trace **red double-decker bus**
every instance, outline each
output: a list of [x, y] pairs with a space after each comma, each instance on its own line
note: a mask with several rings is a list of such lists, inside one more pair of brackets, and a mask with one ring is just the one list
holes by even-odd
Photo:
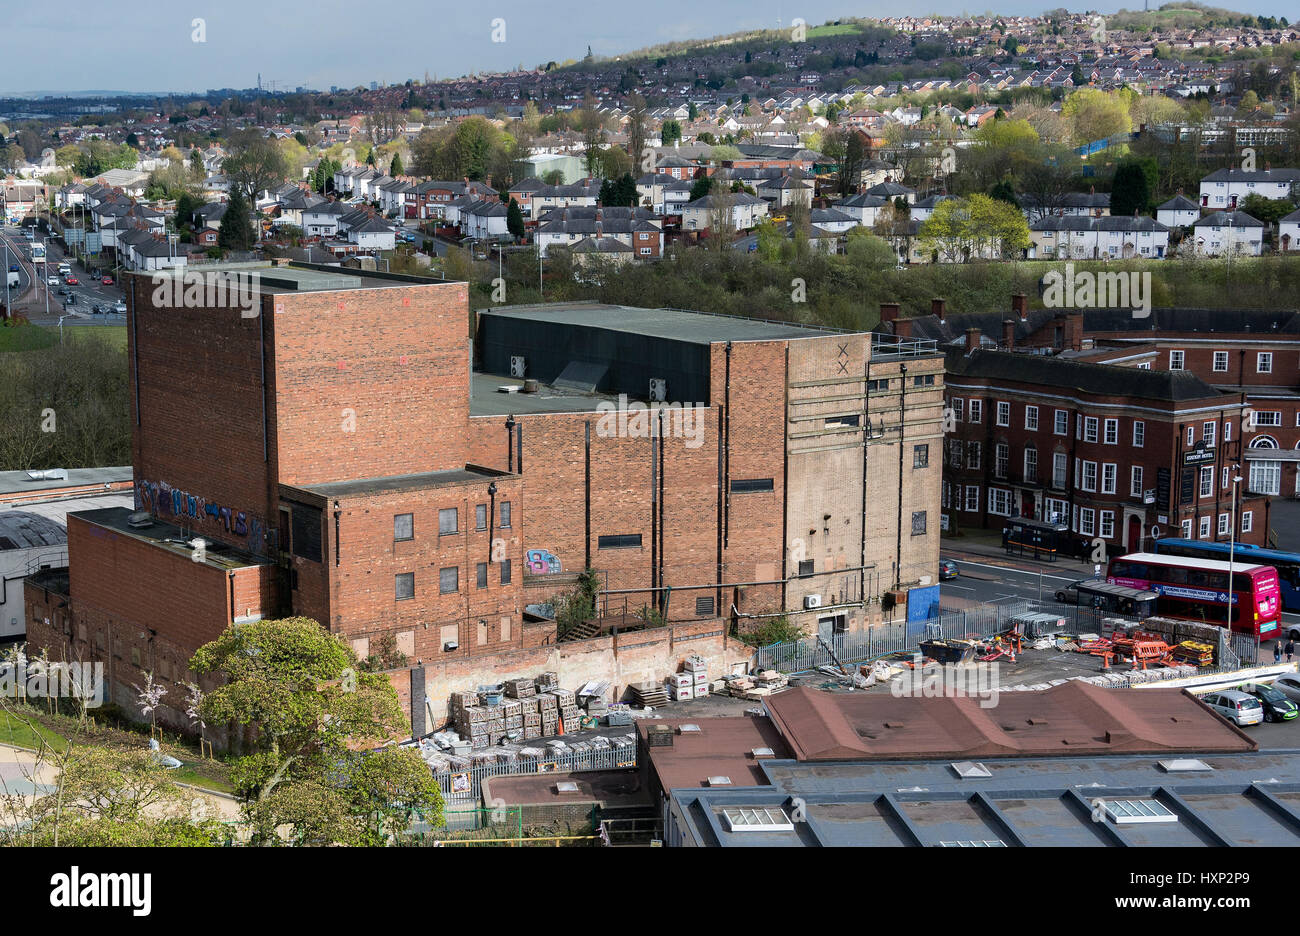
[[[1278, 636], [1281, 601], [1278, 573], [1272, 566], [1222, 561], [1145, 553], [1135, 553], [1113, 558], [1109, 564], [1107, 582], [1158, 593], [1156, 614], [1211, 623], [1266, 640]], [[1228, 588], [1228, 576], [1231, 567], [1232, 587]]]

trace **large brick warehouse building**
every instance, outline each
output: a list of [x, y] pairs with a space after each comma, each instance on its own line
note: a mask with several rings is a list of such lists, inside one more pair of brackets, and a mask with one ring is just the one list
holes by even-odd
[[[154, 277], [131, 277], [128, 320], [136, 510], [108, 509], [68, 515], [68, 572], [28, 579], [28, 641], [60, 658], [106, 661], [116, 702], [147, 668], [166, 683], [184, 680], [190, 654], [232, 623], [293, 614], [315, 618], [366, 657], [386, 647], [451, 679], [482, 681], [557, 641], [556, 622], [536, 612], [586, 568], [598, 572], [600, 612], [655, 608], [669, 624], [670, 640], [719, 634], [789, 611], [811, 630], [855, 629], [895, 613], [911, 586], [931, 584], [937, 564], [944, 361], [932, 343], [685, 312], [583, 304], [485, 309], [470, 320], [466, 284], [307, 265], [241, 264], [208, 268], [208, 287], [173, 303]], [[213, 281], [249, 291], [246, 308], [219, 296]], [[431, 696], [450, 685], [428, 677]]]

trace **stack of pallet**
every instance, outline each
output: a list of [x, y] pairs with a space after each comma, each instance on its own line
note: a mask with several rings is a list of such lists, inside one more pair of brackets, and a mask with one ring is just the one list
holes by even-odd
[[524, 736], [524, 729], [522, 705], [520, 700], [512, 699], [504, 699], [500, 705], [504, 718], [505, 733], [510, 740], [518, 740]]
[[644, 682], [631, 684], [629, 688], [633, 703], [643, 707], [660, 706], [665, 705], [668, 700], [667, 694], [660, 684], [652, 682]]
[[505, 695], [510, 698], [515, 699], [522, 699], [531, 698], [536, 695], [536, 686], [534, 680], [528, 679], [512, 679], [505, 681], [504, 686]]
[[528, 739], [535, 739], [541, 737], [541, 728], [540, 699], [534, 694], [529, 697], [516, 700], [520, 707], [523, 730], [523, 738]]
[[553, 672], [546, 672], [535, 678], [535, 687], [537, 692], [544, 692], [558, 686], [558, 675]]
[[548, 736], [557, 734], [559, 725], [559, 703], [557, 698], [549, 693], [540, 693], [536, 697], [539, 707], [540, 736]]
[[581, 714], [576, 704], [576, 699], [573, 691], [556, 687], [550, 689], [546, 692], [557, 700], [560, 719], [566, 732], [577, 730], [580, 726], [580, 720]]
[[1179, 663], [1191, 664], [1199, 667], [1212, 665], [1215, 647], [1211, 644], [1190, 640], [1184, 640], [1175, 647], [1171, 656]]

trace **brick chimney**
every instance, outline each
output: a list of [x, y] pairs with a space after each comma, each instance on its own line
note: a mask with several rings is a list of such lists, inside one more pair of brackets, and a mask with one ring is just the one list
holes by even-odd
[[1024, 322], [1027, 320], [1027, 296], [1024, 294], [1014, 294], [1012, 297], [1012, 309], [1019, 321]]
[[946, 317], [946, 303], [944, 299], [940, 298], [933, 298], [931, 302], [931, 312], [940, 322], [945, 321]]
[[898, 319], [900, 312], [900, 305], [897, 303], [880, 303], [880, 321], [883, 323], [893, 322]]
[[981, 340], [980, 330], [976, 327], [971, 327], [966, 329], [965, 353], [968, 355], [980, 348]]
[[1002, 321], [1002, 343], [1005, 349], [1009, 351], [1014, 349], [1016, 320], [1009, 318]]
[[1083, 314], [1078, 312], [1068, 313], [1066, 320], [1066, 329], [1065, 342], [1070, 350], [1078, 351], [1082, 349], [1083, 327]]
[[912, 333], [913, 319], [901, 318], [893, 321], [893, 332], [896, 337], [903, 338], [912, 338]]

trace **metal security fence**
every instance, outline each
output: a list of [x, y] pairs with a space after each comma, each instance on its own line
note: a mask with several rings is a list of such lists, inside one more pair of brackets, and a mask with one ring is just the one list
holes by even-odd
[[886, 654], [917, 649], [921, 640], [939, 638], [955, 639], [970, 636], [990, 636], [1010, 629], [1014, 617], [1034, 610], [1034, 602], [1019, 601], [967, 610], [944, 612], [929, 621], [919, 622], [896, 621], [858, 632], [846, 632], [823, 638], [814, 637], [762, 647], [755, 651], [753, 665], [755, 669], [773, 669], [790, 674], [809, 672], [825, 665], [834, 665], [836, 660], [845, 664], [863, 662]]
[[[551, 773], [580, 772], [635, 767], [637, 763], [637, 748], [634, 738], [621, 736], [607, 739], [610, 745], [573, 749], [559, 753], [542, 749], [538, 755], [523, 752], [534, 749], [511, 750], [503, 749], [478, 753], [475, 757], [495, 757], [497, 762], [433, 767], [435, 781], [439, 784], [446, 805], [463, 807], [482, 803], [482, 781], [493, 777]], [[592, 743], [577, 740], [569, 742], [575, 745]]]

